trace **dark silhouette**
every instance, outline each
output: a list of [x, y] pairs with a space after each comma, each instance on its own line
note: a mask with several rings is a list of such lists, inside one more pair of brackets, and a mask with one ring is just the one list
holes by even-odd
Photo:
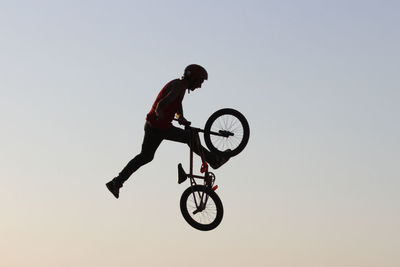
[[[187, 131], [172, 125], [172, 121], [176, 118], [180, 124], [186, 125], [190, 124], [183, 115], [182, 101], [187, 90], [189, 92], [201, 87], [203, 82], [208, 79], [208, 73], [204, 68], [195, 64], [186, 67], [183, 75], [181, 79], [175, 79], [167, 83], [159, 93], [150, 111], [147, 115], [144, 130], [145, 132], [141, 152], [129, 162], [119, 175], [106, 184], [111, 193], [117, 198], [119, 197], [119, 191], [125, 182], [137, 169], [153, 160], [156, 150], [164, 139], [187, 144], [189, 145], [191, 138], [191, 133]], [[201, 145], [195, 145], [191, 147], [195, 153], [199, 155], [204, 155], [204, 159], [208, 162], [213, 169], [217, 169], [229, 159], [229, 157], [220, 156], [209, 151]]]

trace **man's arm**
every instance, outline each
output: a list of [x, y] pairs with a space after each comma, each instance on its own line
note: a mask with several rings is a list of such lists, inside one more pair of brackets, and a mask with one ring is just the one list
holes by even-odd
[[181, 103], [176, 113], [176, 117], [179, 119], [184, 118], [183, 114], [183, 110], [182, 103]]
[[158, 117], [159, 117], [162, 119], [164, 116], [163, 112], [162, 112], [166, 106], [177, 98], [179, 97], [182, 92], [181, 87], [177, 84], [170, 84], [171, 88], [169, 92], [165, 97], [160, 100], [157, 106], [155, 111]]
[[192, 123], [190, 122], [184, 118], [183, 113], [183, 111], [182, 104], [181, 104], [177, 111], [176, 116], [178, 120], [179, 124], [184, 125], [189, 125]]

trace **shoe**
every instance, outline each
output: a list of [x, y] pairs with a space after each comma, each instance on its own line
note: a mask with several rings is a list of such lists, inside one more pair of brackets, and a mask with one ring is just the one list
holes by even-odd
[[220, 157], [218, 154], [217, 158], [217, 162], [213, 164], [210, 163], [210, 165], [213, 169], [217, 169], [227, 162], [230, 158], [231, 157], [227, 155], [232, 151], [230, 149], [226, 149]]
[[111, 182], [106, 183], [106, 185], [108, 189], [115, 197], [116, 198], [118, 199], [119, 197], [119, 191], [121, 187], [121, 186], [118, 185], [116, 181], [116, 178], [115, 178], [110, 181]]

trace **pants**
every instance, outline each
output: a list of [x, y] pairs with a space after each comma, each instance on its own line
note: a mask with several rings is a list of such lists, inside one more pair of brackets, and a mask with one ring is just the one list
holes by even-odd
[[[164, 139], [182, 143], [185, 143], [189, 145], [191, 137], [190, 132], [174, 126], [166, 130], [160, 130], [152, 127], [146, 123], [144, 129], [145, 132], [141, 151], [138, 155], [133, 158], [119, 174], [116, 178], [117, 183], [121, 186], [132, 174], [142, 166], [152, 161], [155, 153], [157, 149], [161, 143]], [[202, 152], [205, 158], [205, 160], [211, 164], [217, 162], [217, 156], [210, 152], [208, 150], [201, 146], [202, 151], [199, 151], [198, 147], [196, 144], [193, 148], [193, 150], [198, 156]]]

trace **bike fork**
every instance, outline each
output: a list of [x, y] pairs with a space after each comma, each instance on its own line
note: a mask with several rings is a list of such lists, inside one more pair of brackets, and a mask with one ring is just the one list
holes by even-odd
[[[198, 214], [196, 213], [201, 212], [205, 209], [208, 199], [208, 195], [204, 192], [198, 192], [200, 203], [198, 204], [197, 202], [195, 193], [194, 192], [192, 193], [194, 197], [195, 204], [197, 208], [194, 212], [193, 210], [193, 214]], [[205, 199], [203, 199], [204, 197], [205, 194]]]

